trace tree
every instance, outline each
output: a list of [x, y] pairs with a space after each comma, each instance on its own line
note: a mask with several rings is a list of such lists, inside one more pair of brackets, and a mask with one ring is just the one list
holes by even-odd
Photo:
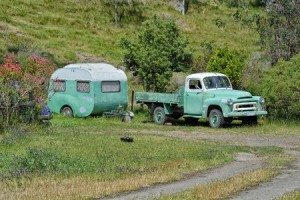
[[143, 20], [142, 12], [140, 4], [137, 0], [104, 0], [103, 4], [104, 6], [104, 10], [112, 17], [114, 22], [117, 26], [121, 26], [124, 20], [126, 19], [137, 22]]
[[211, 56], [210, 60], [209, 60], [207, 69], [210, 71], [214, 72], [218, 72], [226, 74], [230, 79], [233, 85], [233, 86], [238, 88], [241, 86], [241, 82], [242, 72], [244, 68], [244, 59], [245, 59], [244, 55], [243, 55], [237, 51], [233, 50], [231, 50], [227, 47], [223, 48], [216, 48]]
[[260, 33], [261, 44], [264, 49], [267, 50], [273, 64], [277, 63], [279, 59], [289, 60], [300, 51], [300, 0], [268, 0], [266, 4], [267, 17], [260, 17], [258, 21], [257, 20], [259, 35]]
[[179, 72], [190, 68], [192, 61], [192, 54], [187, 49], [188, 41], [180, 35], [180, 32], [177, 26], [173, 20], [154, 17], [153, 19], [145, 21], [138, 33], [136, 40], [130, 41], [122, 38], [121, 45], [125, 51], [124, 58], [125, 66], [141, 79], [141, 80], [146, 91], [165, 91], [171, 77], [173, 71]]

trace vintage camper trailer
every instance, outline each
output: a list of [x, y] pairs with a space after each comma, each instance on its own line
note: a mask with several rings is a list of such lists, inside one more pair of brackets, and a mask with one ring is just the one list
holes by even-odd
[[57, 70], [52, 74], [49, 86], [48, 97], [48, 105], [54, 113], [61, 113], [68, 116], [85, 117], [94, 114], [99, 114], [120, 108], [126, 109], [128, 102], [128, 87], [126, 74], [122, 70], [118, 69], [111, 65], [104, 63], [86, 63], [82, 64], [71, 64]]

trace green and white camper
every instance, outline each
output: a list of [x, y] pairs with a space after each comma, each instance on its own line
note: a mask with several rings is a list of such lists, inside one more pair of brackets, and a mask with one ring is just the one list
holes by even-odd
[[125, 109], [128, 105], [128, 86], [126, 74], [122, 70], [118, 69], [111, 65], [104, 63], [84, 63], [80, 64], [71, 64], [57, 70], [52, 75], [50, 81], [48, 93], [48, 105], [53, 113], [61, 113], [68, 116], [85, 117], [94, 114], [100, 114], [104, 112], [107, 112], [121, 108]]

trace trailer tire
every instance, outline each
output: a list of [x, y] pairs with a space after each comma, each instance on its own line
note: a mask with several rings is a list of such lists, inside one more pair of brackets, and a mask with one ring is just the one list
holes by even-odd
[[167, 117], [165, 113], [164, 108], [160, 106], [159, 106], [155, 108], [153, 114], [153, 121], [157, 124], [161, 125], [165, 124]]
[[212, 128], [219, 128], [224, 126], [225, 122], [224, 117], [222, 113], [219, 109], [214, 109], [210, 111], [209, 118], [209, 123]]
[[64, 106], [61, 110], [61, 114], [67, 117], [73, 117], [73, 110], [68, 106]]

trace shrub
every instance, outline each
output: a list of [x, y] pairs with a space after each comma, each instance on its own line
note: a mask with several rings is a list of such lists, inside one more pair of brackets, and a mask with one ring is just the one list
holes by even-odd
[[266, 16], [262, 16], [257, 20], [258, 30], [260, 37], [260, 41], [261, 45], [268, 53], [272, 61], [272, 64], [276, 64], [280, 59], [288, 60], [300, 52], [300, 14], [300, 5], [299, 0], [295, 1], [279, 0], [274, 1], [268, 1], [266, 6], [267, 14]]
[[261, 87], [262, 94], [266, 99], [269, 114], [272, 118], [291, 119], [300, 119], [300, 87], [300, 53], [289, 61], [281, 61], [265, 74], [263, 78]]
[[140, 2], [136, 0], [130, 0], [132, 1], [124, 0], [104, 0], [103, 3], [103, 9], [111, 18], [117, 26], [121, 26], [125, 21], [130, 22], [138, 22], [143, 21], [144, 18], [142, 12], [142, 7]]
[[[0, 129], [2, 129], [7, 125], [13, 124], [21, 121], [32, 122], [34, 119], [35, 111], [34, 107], [35, 103], [40, 103], [45, 100], [47, 95], [46, 91], [49, 77], [57, 66], [50, 60], [34, 53], [24, 55], [20, 54], [10, 53], [5, 56], [2, 64], [0, 64], [0, 120], [1, 122]], [[26, 117], [21, 119], [20, 116]], [[28, 106], [21, 106], [25, 104]]]
[[244, 59], [245, 59], [244, 55], [243, 55], [237, 51], [233, 50], [231, 50], [227, 47], [223, 48], [216, 48], [213, 53], [208, 63], [208, 68], [207, 66], [208, 71], [214, 72], [218, 72], [226, 74], [230, 79], [234, 87], [240, 88], [241, 86], [241, 79], [244, 66]]

